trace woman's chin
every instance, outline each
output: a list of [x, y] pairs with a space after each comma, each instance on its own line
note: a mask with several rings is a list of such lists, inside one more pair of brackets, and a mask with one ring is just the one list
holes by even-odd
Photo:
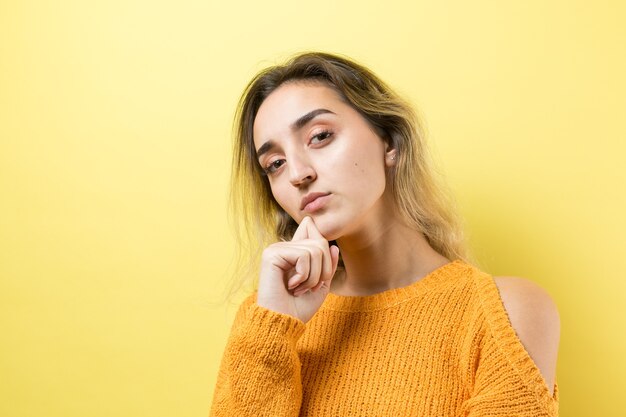
[[332, 219], [332, 217], [322, 216], [316, 219], [314, 215], [313, 217], [314, 223], [322, 235], [327, 241], [331, 241], [336, 240], [343, 235], [343, 228], [336, 219]]

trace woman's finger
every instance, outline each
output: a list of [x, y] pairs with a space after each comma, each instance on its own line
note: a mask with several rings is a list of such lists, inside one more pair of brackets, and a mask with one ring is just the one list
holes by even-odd
[[309, 217], [309, 221], [305, 225], [307, 230], [308, 238], [315, 239], [321, 239], [326, 240], [319, 230], [315, 224], [313, 219]]
[[305, 249], [298, 248], [300, 252], [300, 254], [297, 259], [295, 267], [296, 274], [300, 277], [299, 281], [303, 282], [307, 280], [309, 276], [311, 268], [311, 254], [309, 250]]
[[339, 247], [335, 245], [334, 245], [330, 247], [330, 252], [332, 260], [332, 270], [331, 277], [334, 277], [334, 275], [337, 269], [339, 257]]
[[307, 250], [310, 251], [309, 264], [309, 272], [308, 276], [304, 275], [300, 280], [300, 284], [295, 288], [295, 292], [306, 290], [313, 288], [320, 280], [322, 272], [322, 268], [323, 258], [322, 251], [317, 247], [308, 247]]
[[331, 255], [329, 251], [328, 242], [324, 236], [321, 233], [315, 224], [313, 219], [311, 218], [309, 222], [306, 223], [307, 232], [310, 239], [320, 240], [324, 242], [324, 256], [323, 261], [322, 274], [321, 279], [325, 281], [331, 279], [334, 273], [334, 267], [333, 267]]
[[334, 276], [337, 268], [339, 256], [339, 248], [334, 245], [329, 248], [327, 258], [325, 255], [324, 264], [324, 273], [320, 278], [320, 282], [330, 282]]
[[[263, 254], [263, 258], [283, 271], [284, 277], [287, 281], [288, 288], [293, 288], [293, 283], [306, 281], [310, 271], [311, 260], [311, 249], [303, 245], [296, 245], [289, 242], [278, 242], [265, 250]], [[289, 276], [290, 271], [296, 271]]]
[[308, 250], [311, 254], [311, 264], [310, 277], [298, 275], [290, 278], [287, 285], [288, 289], [293, 289], [306, 281], [311, 277], [313, 277], [313, 281], [306, 283], [308, 284], [301, 287], [304, 288], [310, 288], [313, 282], [317, 282], [320, 280], [328, 280], [331, 278], [332, 270], [332, 259], [326, 241], [315, 240], [310, 239], [294, 242], [290, 242], [289, 245], [305, 250]]
[[295, 232], [291, 240], [292, 241], [296, 241], [305, 239], [309, 238], [308, 231], [308, 224], [311, 220], [309, 216], [307, 216], [303, 218]]

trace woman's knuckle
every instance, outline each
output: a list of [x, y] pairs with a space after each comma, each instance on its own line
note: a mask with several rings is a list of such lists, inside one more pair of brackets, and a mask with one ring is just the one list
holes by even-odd
[[270, 257], [273, 253], [273, 249], [270, 245], [263, 250], [261, 255], [264, 260]]

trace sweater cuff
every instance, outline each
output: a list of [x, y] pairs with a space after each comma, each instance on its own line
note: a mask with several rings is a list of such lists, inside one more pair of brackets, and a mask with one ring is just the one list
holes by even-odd
[[287, 338], [295, 343], [304, 333], [306, 326], [304, 322], [292, 316], [282, 313], [274, 311], [258, 305], [256, 301], [249, 305], [246, 313], [249, 323], [253, 324], [257, 331], [263, 331], [265, 337], [272, 339], [277, 338]]

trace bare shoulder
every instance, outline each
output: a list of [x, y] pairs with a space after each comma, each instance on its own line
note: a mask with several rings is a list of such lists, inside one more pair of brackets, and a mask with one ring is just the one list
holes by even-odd
[[556, 375], [557, 355], [560, 336], [560, 317], [556, 304], [547, 291], [532, 281], [524, 278], [504, 276], [494, 278], [510, 321], [524, 347], [539, 369], [546, 382], [550, 393], [552, 394]]

